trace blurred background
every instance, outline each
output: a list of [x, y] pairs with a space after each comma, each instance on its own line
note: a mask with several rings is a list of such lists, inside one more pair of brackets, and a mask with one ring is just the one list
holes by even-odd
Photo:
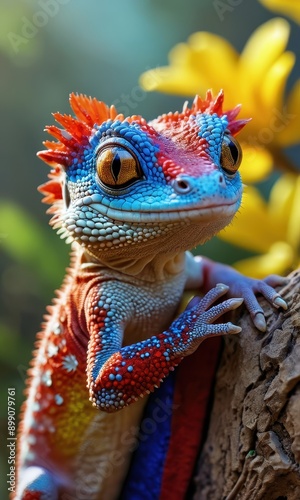
[[[35, 335], [39, 329], [46, 305], [50, 303], [55, 289], [60, 286], [68, 260], [68, 247], [48, 225], [49, 217], [45, 213], [46, 206], [41, 204], [41, 196], [35, 188], [46, 180], [49, 168], [35, 157], [47, 135], [43, 132], [44, 125], [54, 123], [50, 112], [59, 111], [69, 113], [68, 96], [71, 91], [92, 95], [109, 104], [114, 103], [123, 112], [142, 114], [147, 119], [182, 107], [183, 98], [153, 93], [146, 94], [138, 85], [139, 75], [148, 69], [167, 64], [168, 51], [177, 43], [185, 40], [195, 31], [209, 31], [225, 37], [240, 51], [250, 35], [257, 26], [274, 16], [257, 2], [250, 0], [216, 2], [211, 0], [124, 0], [90, 0], [86, 2], [78, 0], [0, 0], [0, 64], [1, 148], [2, 154], [0, 192], [0, 278], [1, 312], [0, 325], [1, 435], [7, 438], [7, 388], [16, 387], [17, 412], [23, 398], [25, 373], [31, 356]], [[203, 249], [203, 253], [221, 261], [232, 262], [241, 256], [241, 252], [216, 239]], [[296, 39], [300, 29], [293, 22], [289, 48], [298, 54], [298, 65], [289, 81], [290, 87], [299, 73], [299, 44]], [[7, 498], [6, 475], [8, 469], [6, 446], [2, 450], [0, 468], [2, 472], [0, 498]], [[218, 8], [225, 8], [223, 16], [218, 15]]]

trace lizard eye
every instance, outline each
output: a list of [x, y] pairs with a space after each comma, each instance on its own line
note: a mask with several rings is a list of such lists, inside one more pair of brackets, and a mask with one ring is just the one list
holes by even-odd
[[107, 187], [117, 189], [126, 187], [143, 177], [141, 169], [138, 161], [134, 154], [133, 154], [127, 149], [119, 145], [107, 147], [99, 151], [96, 161], [96, 168], [99, 179], [102, 184]]
[[235, 174], [239, 167], [241, 163], [242, 159], [242, 151], [240, 146], [236, 139], [229, 135], [225, 134], [222, 145], [221, 154], [220, 160], [222, 168], [229, 174]]

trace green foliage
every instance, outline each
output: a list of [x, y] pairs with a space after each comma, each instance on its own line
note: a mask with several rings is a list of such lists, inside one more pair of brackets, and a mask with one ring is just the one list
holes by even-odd
[[48, 227], [41, 224], [22, 208], [15, 203], [8, 201], [0, 203], [0, 229], [1, 247], [16, 261], [22, 265], [27, 267], [34, 271], [41, 281], [52, 288], [56, 288], [59, 284], [59, 280], [68, 261], [67, 256], [67, 247], [64, 253], [64, 247], [56, 236], [52, 234]]
[[9, 57], [14, 64], [18, 66], [27, 66], [33, 64], [36, 59], [40, 56], [41, 50], [41, 42], [35, 37], [32, 38], [28, 44], [25, 38], [22, 39], [26, 42], [21, 44], [22, 50], [15, 50], [18, 45], [17, 43], [15, 48], [12, 42], [13, 38], [21, 40], [21, 34], [22, 24], [24, 24], [24, 18], [32, 18], [32, 6], [27, 5], [23, 2], [13, 2], [3, 1], [5, 2], [0, 7], [0, 50]]

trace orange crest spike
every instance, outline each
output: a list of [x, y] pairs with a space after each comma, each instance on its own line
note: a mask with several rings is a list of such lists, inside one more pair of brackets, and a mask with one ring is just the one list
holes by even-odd
[[114, 114], [117, 115], [115, 108], [110, 108], [104, 103], [94, 98], [88, 97], [82, 94], [78, 94], [72, 93], [69, 99], [70, 105], [76, 116], [78, 120], [82, 122], [87, 125], [91, 129], [96, 124], [100, 124], [105, 121], [109, 119], [114, 119]]
[[104, 103], [94, 98], [88, 97], [82, 94], [76, 94], [72, 93], [69, 98], [71, 107], [76, 117], [65, 114], [57, 113], [53, 113], [54, 119], [64, 128], [60, 128], [54, 125], [48, 126], [44, 129], [57, 140], [57, 142], [48, 140], [43, 143], [48, 150], [41, 151], [37, 154], [39, 158], [55, 169], [49, 174], [50, 180], [38, 188], [45, 195], [43, 202], [54, 205], [50, 213], [55, 213], [58, 206], [62, 199], [62, 181], [63, 171], [69, 167], [74, 159], [74, 156], [81, 155], [83, 150], [89, 143], [89, 139], [92, 135], [94, 126], [99, 125], [108, 120], [124, 120], [124, 116], [118, 113], [114, 106], [109, 107]]
[[52, 204], [56, 201], [58, 200], [62, 200], [62, 192], [61, 183], [58, 182], [54, 180], [51, 180], [43, 184], [38, 187], [38, 191], [45, 195], [46, 196], [42, 199], [43, 203]]
[[[62, 181], [63, 173], [60, 167], [57, 163], [53, 162], [54, 167], [51, 171], [48, 176], [50, 180], [39, 186], [38, 189], [44, 196], [41, 202], [53, 205], [54, 213], [56, 212], [56, 208], [58, 208], [59, 204], [63, 198], [62, 191]], [[41, 152], [38, 156], [42, 157], [42, 153], [51, 153], [46, 150], [45, 152]]]
[[251, 117], [250, 119], [244, 119], [232, 121], [228, 123], [228, 128], [230, 132], [233, 136], [237, 135], [248, 122], [251, 121]]
[[161, 123], [165, 127], [167, 123], [169, 124], [178, 122], [179, 120], [186, 119], [192, 114], [201, 113], [213, 114], [214, 113], [221, 117], [226, 115], [228, 122], [228, 128], [233, 135], [235, 135], [245, 126], [249, 119], [245, 119], [235, 120], [240, 111], [242, 105], [237, 105], [232, 109], [227, 111], [223, 111], [224, 95], [223, 89], [222, 91], [221, 89], [216, 98], [214, 98], [211, 90], [207, 90], [205, 100], [198, 95], [196, 95], [190, 108], [187, 101], [185, 102], [181, 113], [176, 112], [161, 115], [158, 119], [154, 120], [157, 123]]
[[64, 167], [67, 168], [69, 164], [70, 160], [69, 156], [65, 153], [60, 151], [61, 150], [54, 151], [56, 150], [44, 150], [46, 151], [41, 151], [37, 153], [37, 156], [41, 159], [46, 163], [52, 167], [58, 167], [59, 165]]
[[[63, 115], [59, 113], [54, 113], [53, 115], [57, 122], [64, 127], [65, 131], [62, 132], [65, 137], [71, 136], [75, 139], [80, 142], [85, 139], [87, 140], [91, 133], [92, 129], [84, 123], [68, 115]], [[67, 134], [64, 134], [66, 130]]]
[[[205, 101], [198, 95], [196, 95], [193, 102], [191, 110], [196, 112], [198, 111], [202, 111], [205, 106]], [[188, 102], [186, 102], [185, 110], [186, 109], [188, 109]]]
[[[50, 126], [46, 126], [45, 128], [45, 132], [46, 131], [59, 141], [60, 143], [61, 149], [64, 145], [66, 149], [70, 149], [72, 146], [72, 149], [76, 148], [76, 142], [72, 138], [66, 131], [59, 128], [53, 125]], [[60, 144], [58, 143], [52, 143], [52, 147], [54, 144], [54, 148], [55, 152], [58, 148], [56, 147]]]
[[216, 113], [220, 116], [223, 114], [223, 108], [224, 94], [223, 90], [221, 90], [218, 95], [214, 102], [212, 104], [212, 108], [211, 106], [212, 111]]
[[224, 99], [224, 94], [222, 89], [214, 100], [212, 90], [207, 90], [205, 101], [197, 95], [194, 100], [191, 109], [191, 113], [199, 112], [203, 112], [216, 113], [220, 116], [224, 113], [222, 108]]
[[239, 113], [241, 109], [241, 104], [239, 104], [230, 110], [226, 111], [226, 114], [229, 122], [234, 121], [237, 116]]
[[121, 116], [121, 119], [124, 119], [124, 115], [122, 114], [118, 114], [118, 113], [114, 105], [111, 105], [110, 110], [110, 115], [111, 119], [120, 119]]
[[114, 106], [109, 107], [104, 103], [93, 98], [80, 94], [71, 93], [70, 97], [70, 104], [73, 111], [74, 111], [75, 117], [69, 115], [58, 113], [53, 113], [54, 119], [64, 128], [62, 129], [53, 125], [46, 127], [46, 131], [55, 138], [59, 142], [47, 141], [43, 144], [50, 150], [37, 153], [40, 158], [51, 166], [58, 164], [64, 168], [68, 167], [75, 153], [77, 154], [89, 143], [89, 139], [93, 132], [94, 125], [100, 125], [107, 120], [124, 119], [123, 115], [118, 114]]

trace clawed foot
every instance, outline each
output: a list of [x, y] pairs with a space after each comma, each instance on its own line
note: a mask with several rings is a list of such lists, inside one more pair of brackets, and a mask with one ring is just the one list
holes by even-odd
[[198, 325], [198, 329], [202, 323], [210, 326], [209, 330], [219, 334], [228, 333], [240, 333], [241, 328], [229, 322], [227, 323], [211, 325], [215, 321], [221, 316], [239, 307], [243, 302], [244, 298], [230, 298], [218, 304], [214, 305], [212, 304], [229, 291], [229, 287], [223, 283], [219, 283], [206, 294], [194, 307], [194, 311], [198, 318], [194, 325]]
[[184, 346], [185, 355], [190, 354], [195, 350], [204, 339], [209, 337], [230, 334], [235, 334], [240, 332], [241, 328], [230, 322], [214, 324], [214, 322], [226, 313], [238, 308], [243, 302], [243, 298], [230, 298], [214, 305], [215, 302], [228, 292], [229, 287], [221, 283], [212, 288], [202, 299], [197, 298], [193, 299], [187, 309], [172, 325], [172, 330], [177, 332], [179, 328], [182, 333], [188, 337], [185, 342], [185, 348]]
[[231, 296], [239, 296], [243, 297], [245, 306], [248, 310], [253, 322], [257, 329], [263, 332], [266, 331], [266, 322], [264, 312], [257, 299], [256, 295], [261, 294], [271, 305], [277, 309], [281, 308], [286, 310], [288, 306], [285, 301], [281, 296], [273, 287], [285, 285], [288, 281], [288, 279], [277, 275], [270, 275], [264, 280], [260, 280], [246, 277], [238, 273], [238, 279], [233, 282], [229, 287], [229, 292]]
[[[243, 302], [248, 310], [253, 322], [257, 329], [263, 332], [266, 330], [266, 323], [264, 312], [257, 299], [256, 294], [264, 296], [276, 309], [281, 308], [287, 310], [287, 304], [274, 287], [287, 284], [288, 279], [276, 275], [272, 275], [263, 280], [258, 280], [246, 277], [230, 268], [230, 272], [225, 276], [227, 283], [231, 281], [231, 286], [220, 283], [213, 288], [201, 299], [196, 298], [192, 300], [188, 307], [192, 314], [193, 321], [190, 327], [191, 334], [196, 341], [214, 335], [236, 334], [242, 329], [231, 322], [212, 324], [224, 314], [238, 308]], [[218, 304], [212, 305], [220, 298], [227, 293], [232, 297]]]
[[257, 299], [257, 295], [262, 295], [273, 307], [277, 308], [287, 309], [287, 304], [281, 296], [275, 289], [276, 287], [283, 286], [288, 283], [289, 278], [279, 276], [274, 274], [269, 276], [263, 280], [251, 278], [243, 275], [230, 266], [214, 262], [206, 258], [201, 259], [196, 257], [196, 262], [202, 263], [202, 272], [208, 277], [204, 284], [206, 288], [215, 286], [216, 283], [220, 282], [224, 283], [229, 287], [228, 294], [231, 297], [239, 297], [243, 298], [246, 309], [248, 310], [253, 322], [257, 329], [263, 332], [266, 330], [266, 324], [264, 312]]

